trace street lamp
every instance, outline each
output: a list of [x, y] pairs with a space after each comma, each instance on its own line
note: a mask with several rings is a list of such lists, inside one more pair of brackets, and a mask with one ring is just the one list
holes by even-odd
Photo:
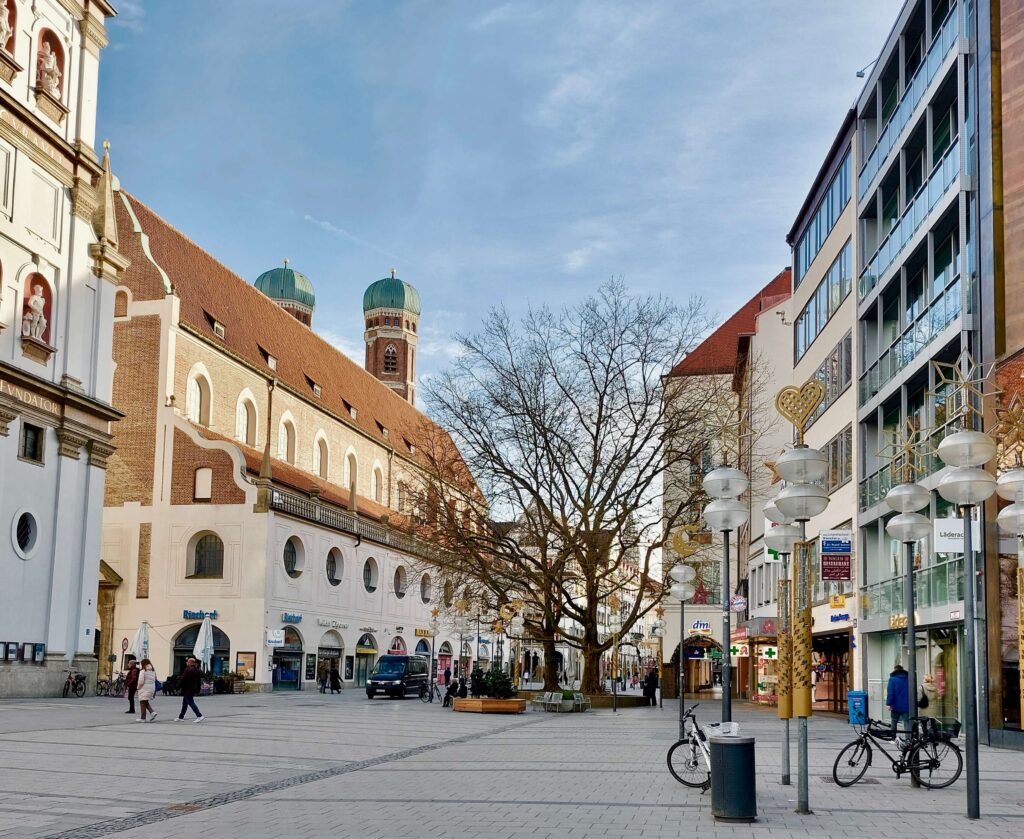
[[779, 657], [776, 667], [779, 680], [777, 684], [778, 712], [784, 723], [784, 739], [781, 766], [781, 784], [791, 785], [790, 758], [790, 720], [792, 713], [791, 661], [792, 657], [790, 584], [789, 577], [789, 558], [796, 542], [802, 539], [801, 529], [792, 524], [792, 519], [782, 513], [773, 501], [768, 501], [763, 508], [765, 517], [776, 526], [765, 532], [764, 541], [767, 548], [778, 553], [782, 563], [782, 570], [777, 589], [777, 633]]
[[431, 667], [430, 690], [430, 702], [433, 702], [436, 678], [436, 638], [439, 628], [436, 609], [427, 627], [431, 633]]
[[[910, 702], [908, 707], [909, 715], [916, 715], [918, 698], [914, 573], [914, 545], [932, 533], [932, 523], [928, 518], [917, 511], [928, 506], [931, 499], [930, 490], [916, 483], [906, 482], [890, 488], [884, 501], [897, 513], [885, 526], [890, 536], [904, 544], [904, 608], [906, 615], [905, 635], [908, 651], [908, 682]], [[919, 786], [919, 782], [912, 776], [912, 786]]]
[[966, 744], [967, 798], [968, 819], [980, 819], [980, 799], [978, 754], [977, 675], [975, 626], [975, 604], [977, 583], [971, 525], [973, 507], [985, 501], [997, 491], [996, 478], [980, 467], [996, 455], [996, 443], [990, 436], [982, 432], [965, 429], [945, 437], [937, 448], [937, 453], [944, 463], [952, 467], [939, 482], [938, 491], [944, 499], [961, 507], [964, 531], [964, 572], [966, 585], [965, 598], [966, 686], [964, 725]]
[[[810, 569], [807, 562], [800, 562], [795, 566], [796, 580], [794, 628], [800, 635], [800, 644], [794, 644], [790, 670], [794, 674], [793, 685], [793, 707], [798, 719], [798, 814], [809, 814], [808, 718], [811, 713], [811, 634]], [[787, 484], [776, 497], [775, 504], [781, 514], [799, 523], [801, 535], [805, 536], [805, 527], [808, 520], [824, 512], [830, 500], [827, 491], [818, 482], [823, 481], [827, 474], [827, 455], [822, 451], [808, 447], [801, 442], [778, 457], [774, 469]], [[802, 439], [802, 425], [799, 439]]]
[[667, 624], [663, 617], [664, 611], [660, 606], [656, 610], [657, 617], [652, 626], [653, 635], [654, 633], [659, 641], [657, 671], [659, 690], [659, 708], [663, 708], [663, 696], [664, 692], [663, 679], [663, 660], [664, 634]]
[[684, 711], [685, 699], [685, 663], [684, 648], [685, 632], [684, 605], [695, 593], [693, 582], [696, 576], [695, 569], [689, 565], [678, 565], [670, 571], [669, 576], [675, 581], [669, 590], [670, 595], [680, 603], [680, 632], [678, 666], [678, 685], [679, 705], [678, 712], [679, 740], [685, 739]]
[[721, 467], [708, 473], [703, 480], [704, 491], [714, 499], [704, 508], [704, 518], [710, 528], [720, 531], [723, 536], [722, 600], [723, 652], [722, 677], [723, 685], [722, 722], [731, 722], [731, 617], [730, 604], [731, 596], [729, 558], [729, 532], [742, 526], [749, 518], [748, 506], [737, 499], [748, 489], [749, 481], [741, 470], [730, 467]]
[[519, 661], [521, 654], [521, 641], [522, 635], [525, 625], [525, 621], [521, 615], [517, 614], [510, 620], [510, 630], [513, 638], [516, 642], [515, 647], [515, 653], [512, 666], [512, 675], [515, 689], [519, 689]]
[[459, 635], [458, 666], [457, 664], [459, 678], [466, 678], [463, 662], [464, 658], [464, 637], [472, 628], [472, 618], [465, 615], [459, 615], [455, 620], [455, 628]]

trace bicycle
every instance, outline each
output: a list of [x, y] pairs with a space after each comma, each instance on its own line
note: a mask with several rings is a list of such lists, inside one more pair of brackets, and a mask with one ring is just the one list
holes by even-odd
[[[697, 722], [694, 712], [700, 703], [696, 703], [686, 710], [683, 717], [684, 737], [671, 746], [667, 755], [667, 763], [669, 771], [676, 780], [690, 788], [699, 788], [703, 791], [710, 789], [711, 778], [710, 748], [707, 734]], [[710, 723], [709, 728], [718, 727], [721, 723]]]
[[[861, 780], [872, 762], [872, 744], [888, 759], [897, 778], [907, 772], [924, 787], [931, 789], [947, 788], [960, 777], [963, 765], [962, 755], [957, 745], [951, 741], [959, 734], [960, 723], [954, 720], [950, 730], [940, 730], [938, 722], [931, 717], [912, 717], [910, 730], [904, 739], [897, 740], [891, 727], [880, 721], [868, 719], [866, 724], [858, 727], [858, 738], [841, 749], [833, 767], [833, 779], [839, 787], [849, 787]], [[896, 759], [884, 748], [881, 741], [893, 742], [900, 748]]]
[[107, 696], [112, 697], [119, 698], [124, 696], [126, 692], [126, 678], [124, 673], [120, 672], [115, 675], [114, 679], [108, 682], [107, 691]]
[[428, 686], [422, 686], [420, 692], [419, 697], [422, 702], [426, 703], [435, 701], [434, 700], [435, 695], [438, 701], [443, 701], [440, 690], [436, 683], [432, 683]]
[[106, 678], [97, 678], [95, 686], [95, 694], [98, 696], [103, 696], [107, 694], [110, 686], [110, 680]]
[[63, 697], [67, 697], [70, 693], [74, 693], [79, 698], [83, 697], [86, 691], [86, 678], [85, 674], [70, 669], [65, 671], [68, 674], [63, 688]]

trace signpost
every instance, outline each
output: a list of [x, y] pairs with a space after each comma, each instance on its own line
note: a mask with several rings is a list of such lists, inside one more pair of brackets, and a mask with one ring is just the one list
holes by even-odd
[[851, 580], [852, 562], [852, 532], [848, 530], [827, 530], [820, 533], [820, 544], [821, 580], [835, 582]]

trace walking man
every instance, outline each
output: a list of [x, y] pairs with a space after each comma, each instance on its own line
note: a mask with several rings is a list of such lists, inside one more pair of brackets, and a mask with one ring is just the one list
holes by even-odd
[[183, 721], [188, 708], [192, 709], [196, 717], [195, 723], [201, 723], [205, 718], [201, 713], [194, 700], [194, 696], [201, 691], [201, 675], [195, 658], [189, 657], [186, 663], [186, 667], [179, 680], [178, 684], [182, 697], [182, 704], [180, 713], [176, 721]]
[[137, 690], [139, 678], [139, 673], [138, 662], [135, 658], [129, 664], [129, 669], [125, 679], [125, 683], [129, 705], [129, 709], [124, 713], [135, 714], [135, 698]]
[[886, 702], [891, 714], [891, 730], [895, 736], [898, 723], [902, 719], [904, 723], [909, 723], [909, 712], [910, 708], [908, 672], [897, 662], [888, 680]]

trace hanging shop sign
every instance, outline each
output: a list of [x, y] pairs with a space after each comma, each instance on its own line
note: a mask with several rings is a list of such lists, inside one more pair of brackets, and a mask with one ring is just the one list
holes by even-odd
[[822, 531], [820, 535], [820, 543], [821, 581], [850, 581], [852, 566], [852, 530], [830, 530]]
[[[964, 530], [962, 518], [938, 518], [933, 521], [933, 532], [934, 550], [938, 553], [962, 553], [964, 549]], [[979, 520], [972, 520], [972, 546], [975, 551], [979, 550], [981, 546], [981, 533]]]
[[830, 608], [835, 609], [845, 608], [846, 602], [846, 596], [841, 594], [839, 595], [831, 595], [829, 601]]
[[706, 651], [704, 647], [686, 647], [686, 659], [704, 659], [705, 657]]
[[745, 610], [747, 606], [747, 599], [741, 595], [733, 595], [730, 601], [730, 610], [734, 612], [741, 612]]
[[712, 633], [710, 622], [699, 619], [694, 621], [693, 622], [689, 630], [689, 635], [709, 635]]
[[734, 642], [730, 647], [730, 652], [733, 657], [749, 657], [749, 645], [745, 643], [738, 644]]
[[758, 655], [758, 659], [771, 660], [777, 660], [778, 656], [778, 651], [776, 647], [772, 646], [763, 646], [759, 648]]
[[270, 647], [283, 647], [285, 644], [285, 631], [282, 629], [268, 629], [266, 632], [266, 644]]

